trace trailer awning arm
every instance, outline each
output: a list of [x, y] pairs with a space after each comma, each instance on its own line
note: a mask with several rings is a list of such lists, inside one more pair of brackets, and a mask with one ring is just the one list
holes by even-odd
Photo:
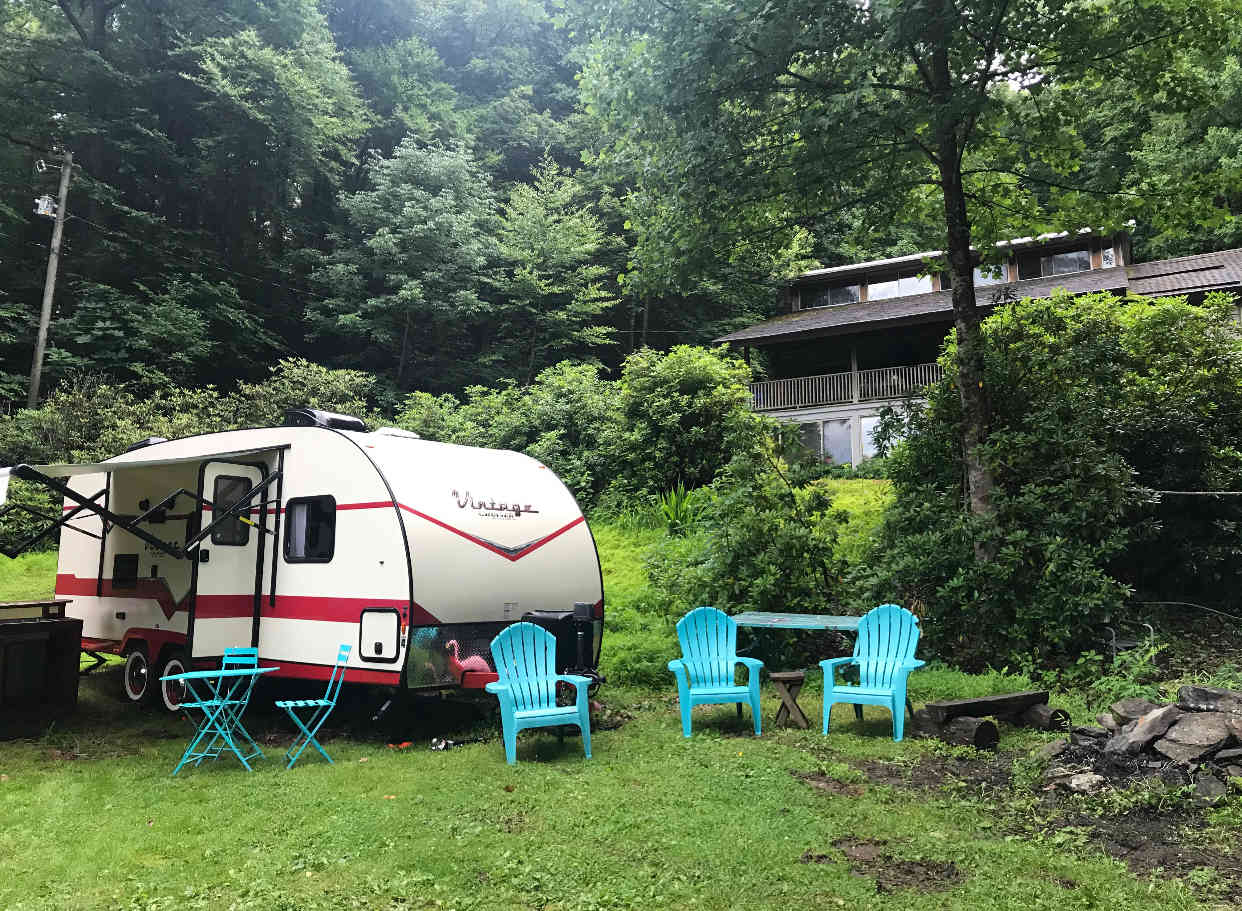
[[0, 548], [0, 553], [13, 558], [29, 549], [57, 528], [63, 527], [94, 538], [102, 540], [103, 536], [68, 523], [89, 508], [89, 504], [105, 495], [106, 487], [89, 498], [88, 503], [81, 503], [65, 512], [58, 518], [49, 517], [24, 504], [18, 503], [9, 503], [0, 507], [0, 519], [12, 512], [22, 512], [49, 523], [43, 529], [11, 548]]
[[0, 468], [0, 506], [5, 505], [10, 474], [15, 477], [31, 480], [18, 473], [18, 469], [29, 470], [51, 478], [62, 478], [88, 474], [110, 473], [132, 469], [151, 468], [211, 461], [237, 461], [241, 458], [275, 452], [290, 447], [286, 445], [270, 446], [178, 457], [159, 457], [152, 455], [144, 457], [145, 449], [121, 455], [107, 461], [90, 463], [62, 463], [19, 465], [12, 468]]
[[[236, 461], [243, 457], [265, 454], [289, 448], [285, 445], [175, 458], [147, 458], [122, 456], [108, 462], [92, 463], [33, 465], [22, 464], [8, 468], [0, 468], [0, 517], [17, 508], [19, 504], [6, 505], [10, 477], [37, 483], [74, 502], [75, 506], [36, 535], [12, 549], [2, 550], [6, 556], [13, 557], [81, 513], [90, 512], [102, 517], [105, 534], [110, 526], [119, 527], [160, 551], [178, 559], [186, 558], [195, 550], [203, 538], [219, 525], [249, 509], [250, 501], [269, 487], [281, 475], [279, 471], [268, 476], [220, 515], [201, 533], [184, 546], [161, 540], [139, 525], [156, 510], [149, 509], [139, 516], [121, 516], [96, 501], [105, 491], [87, 497], [65, 484], [60, 478], [211, 461]], [[160, 505], [167, 502], [188, 491], [178, 490], [165, 499]], [[23, 511], [34, 512], [21, 505]]]

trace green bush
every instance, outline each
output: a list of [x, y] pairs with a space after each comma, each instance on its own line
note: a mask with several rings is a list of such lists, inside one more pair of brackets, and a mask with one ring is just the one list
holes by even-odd
[[682, 345], [664, 354], [645, 348], [626, 359], [619, 384], [618, 399], [622, 429], [618, 484], [641, 494], [658, 494], [680, 485], [693, 489], [710, 484], [734, 455], [753, 451], [763, 437], [769, 424], [750, 412], [750, 367], [718, 351]]
[[1236, 533], [1225, 541], [1215, 540], [1238, 505], [1220, 505], [1188, 540], [1170, 538], [1168, 520], [1177, 515], [1187, 526], [1195, 521], [1184, 503], [1160, 504], [1151, 487], [1238, 489], [1242, 473], [1233, 443], [1242, 438], [1242, 350], [1229, 308], [1220, 297], [1194, 308], [1183, 301], [1064, 296], [1020, 302], [999, 310], [984, 323], [985, 376], [994, 408], [984, 457], [995, 473], [994, 516], [984, 521], [963, 512], [960, 400], [956, 388], [955, 348], [951, 340], [943, 357], [945, 378], [929, 390], [927, 409], [909, 416], [905, 439], [887, 459], [895, 496], [869, 562], [855, 572], [859, 607], [891, 599], [923, 615], [927, 644], [935, 653], [969, 668], [1007, 661], [1031, 668], [1090, 647], [1137, 586], [1160, 592], [1197, 584], [1204, 573], [1232, 582], [1242, 566], [1236, 559], [1227, 567], [1222, 555], [1237, 553]]

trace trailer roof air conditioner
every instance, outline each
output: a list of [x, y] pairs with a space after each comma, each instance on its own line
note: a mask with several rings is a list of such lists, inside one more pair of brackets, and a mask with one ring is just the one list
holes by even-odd
[[368, 432], [368, 428], [363, 420], [357, 417], [346, 415], [305, 407], [287, 408], [284, 417], [284, 426], [323, 427], [335, 429], [362, 432]]

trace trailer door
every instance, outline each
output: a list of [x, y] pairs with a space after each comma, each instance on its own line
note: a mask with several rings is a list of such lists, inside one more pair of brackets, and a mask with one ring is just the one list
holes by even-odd
[[[196, 553], [194, 598], [191, 617], [190, 636], [193, 657], [220, 657], [226, 648], [256, 646], [257, 619], [267, 510], [260, 505], [266, 497], [259, 494], [241, 514], [221, 524], [200, 545]], [[258, 466], [214, 461], [203, 464], [199, 494], [212, 505], [203, 507], [200, 527], [205, 530], [225, 510], [247, 495], [264, 477], [264, 470]]]

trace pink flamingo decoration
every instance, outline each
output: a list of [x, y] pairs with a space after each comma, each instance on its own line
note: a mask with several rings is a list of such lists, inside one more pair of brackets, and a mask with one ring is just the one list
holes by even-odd
[[491, 668], [482, 657], [475, 655], [468, 656], [463, 662], [460, 658], [458, 641], [454, 639], [446, 642], [446, 649], [450, 654], [448, 660], [449, 666], [460, 684], [466, 671], [473, 671], [487, 673], [492, 673]]

